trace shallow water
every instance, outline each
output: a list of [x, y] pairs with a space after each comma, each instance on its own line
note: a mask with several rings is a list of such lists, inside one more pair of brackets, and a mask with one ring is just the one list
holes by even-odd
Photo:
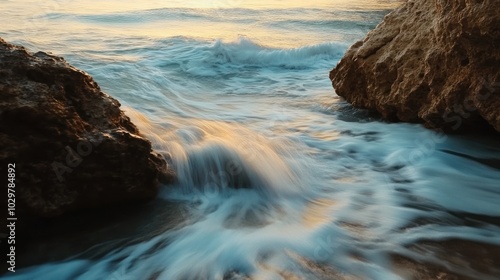
[[[153, 215], [143, 222], [159, 232], [142, 240], [110, 249], [96, 258], [78, 255], [63, 261], [41, 264], [22, 269], [6, 279], [424, 279], [393, 259], [397, 256], [439, 268], [435, 278], [455, 272], [465, 278], [496, 279], [500, 272], [489, 253], [477, 258], [457, 253], [450, 242], [470, 242], [484, 251], [500, 249], [500, 188], [500, 147], [497, 139], [447, 136], [427, 130], [419, 125], [386, 123], [373, 116], [353, 108], [335, 96], [327, 75], [350, 44], [363, 37], [399, 1], [259, 1], [152, 1], [107, 1], [103, 3], [94, 0], [4, 1], [0, 3], [1, 18], [0, 35], [7, 41], [28, 46], [32, 51], [43, 50], [63, 56], [72, 64], [90, 73], [106, 92], [120, 100], [128, 114], [159, 151], [166, 156], [179, 177], [178, 185], [162, 188], [160, 199], [182, 205], [182, 220], [177, 227], [162, 227], [161, 216]], [[443, 249], [428, 245], [443, 242]]]

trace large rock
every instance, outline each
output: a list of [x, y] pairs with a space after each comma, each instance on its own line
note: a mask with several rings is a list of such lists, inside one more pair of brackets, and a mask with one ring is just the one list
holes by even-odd
[[40, 52], [31, 55], [24, 48], [11, 45], [0, 39], [0, 144], [1, 148], [0, 159], [2, 173], [6, 181], [8, 163], [15, 164], [16, 215], [28, 217], [48, 217], [60, 215], [69, 211], [95, 208], [129, 202], [146, 201], [154, 198], [157, 193], [160, 180], [166, 181], [173, 179], [173, 173], [167, 169], [165, 159], [152, 151], [151, 143], [139, 134], [138, 130], [120, 109], [120, 103], [101, 91], [99, 87], [89, 75], [68, 65], [63, 58]]
[[422, 1], [410, 0], [385, 17], [383, 22], [367, 35], [365, 39], [354, 44], [335, 68], [329, 75], [337, 94], [357, 107], [377, 110], [387, 119], [411, 122], [423, 122], [428, 126], [456, 132], [480, 128], [491, 127], [500, 132], [500, 22], [500, 0], [432, 0]]

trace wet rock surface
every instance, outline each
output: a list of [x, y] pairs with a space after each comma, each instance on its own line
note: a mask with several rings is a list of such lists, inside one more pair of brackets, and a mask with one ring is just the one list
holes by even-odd
[[378, 111], [385, 119], [409, 122], [422, 122], [429, 127], [442, 129], [449, 132], [460, 132], [474, 130], [493, 130], [500, 131], [500, 42], [500, 16], [498, 12], [499, 0], [467, 1], [432, 0], [430, 1], [407, 1], [399, 8], [387, 15], [382, 23], [367, 35], [365, 39], [354, 44], [335, 68], [330, 73], [330, 78], [337, 94], [355, 106]]
[[2, 170], [6, 170], [9, 163], [15, 164], [16, 215], [28, 218], [55, 217], [69, 212], [151, 200], [156, 196], [160, 182], [170, 182], [175, 177], [162, 156], [152, 151], [151, 143], [141, 135], [136, 127], [120, 109], [120, 103], [102, 91], [94, 80], [87, 74], [69, 65], [63, 58], [42, 52], [31, 54], [22, 47], [11, 45], [0, 39], [0, 144], [2, 148], [0, 155]]

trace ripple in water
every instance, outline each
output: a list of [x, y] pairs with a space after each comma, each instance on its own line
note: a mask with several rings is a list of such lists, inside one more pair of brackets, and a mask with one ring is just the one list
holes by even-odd
[[64, 55], [68, 61], [92, 74], [103, 88], [125, 105], [128, 114], [179, 175], [176, 185], [163, 188], [157, 201], [137, 215], [129, 214], [106, 224], [94, 233], [73, 233], [81, 239], [106, 236], [109, 240], [85, 250], [70, 242], [55, 247], [74, 246], [84, 253], [60, 254], [68, 258], [47, 259], [8, 275], [4, 279], [164, 279], [168, 280], [235, 279], [497, 279], [500, 273], [496, 264], [500, 256], [499, 157], [498, 139], [445, 136], [411, 124], [389, 124], [366, 112], [354, 109], [333, 95], [328, 74], [347, 47], [373, 27], [394, 4], [390, 1], [312, 2], [309, 7], [294, 2], [293, 8], [284, 9], [273, 1], [260, 2], [260, 9], [224, 7], [198, 9], [193, 5], [174, 7], [154, 2], [137, 8], [126, 0], [121, 6], [107, 5], [99, 9], [82, 9], [93, 3], [55, 1], [49, 10], [18, 9], [23, 1], [3, 3], [7, 20], [0, 34], [8, 40]]

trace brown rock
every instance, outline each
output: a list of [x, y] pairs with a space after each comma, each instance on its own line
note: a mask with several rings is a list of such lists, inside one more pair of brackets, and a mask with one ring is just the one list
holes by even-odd
[[385, 17], [383, 22], [367, 35], [365, 39], [354, 44], [335, 68], [330, 73], [330, 78], [337, 94], [357, 107], [378, 110], [386, 119], [410, 122], [424, 122], [427, 126], [457, 132], [480, 128], [492, 127], [500, 132], [500, 25], [499, 0], [464, 0], [460, 1], [442, 0], [416, 1], [409, 0], [400, 7]]
[[0, 162], [5, 176], [8, 162], [15, 164], [16, 215], [23, 215], [27, 217], [48, 217], [60, 215], [69, 211], [95, 208], [134, 201], [145, 201], [154, 198], [157, 192], [160, 179], [172, 180], [173, 174], [166, 166], [165, 159], [152, 151], [151, 143], [140, 135], [138, 130], [121, 110], [119, 102], [101, 91], [95, 81], [87, 74], [74, 68], [65, 62], [63, 58], [40, 52], [31, 55], [24, 48], [11, 45], [0, 39], [0, 144], [2, 148], [0, 155]]

